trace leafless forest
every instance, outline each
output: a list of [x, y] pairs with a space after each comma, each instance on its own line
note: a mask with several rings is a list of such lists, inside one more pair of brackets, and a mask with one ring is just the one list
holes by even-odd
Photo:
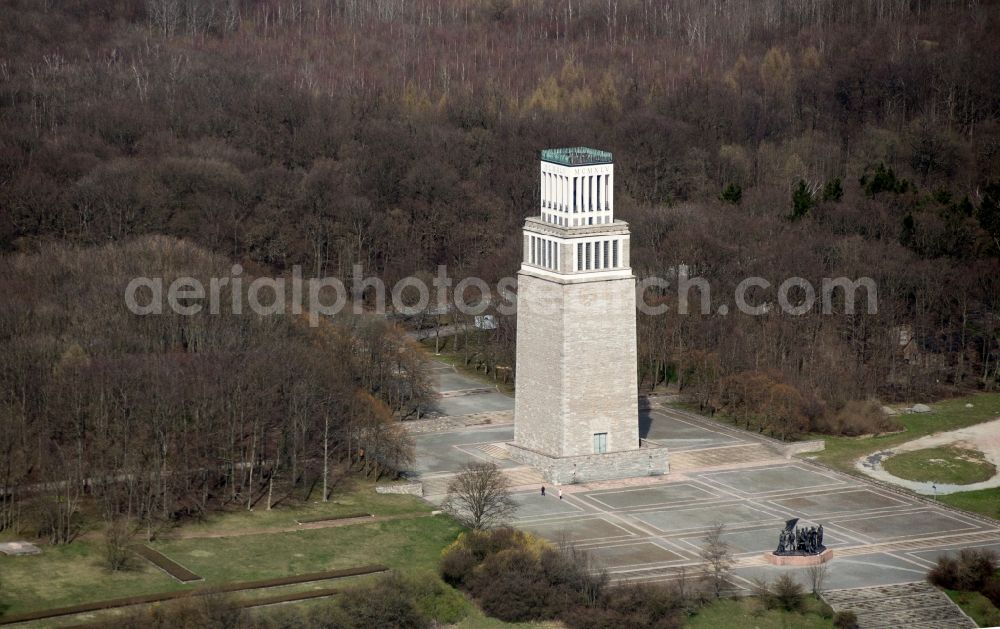
[[[123, 513], [155, 522], [222, 504], [268, 499], [274, 484], [302, 490], [328, 458], [390, 469], [406, 456], [405, 439], [394, 438], [391, 418], [412, 415], [429, 394], [420, 359], [395, 329], [363, 318], [340, 320], [313, 331], [294, 320], [129, 318], [119, 300], [125, 279], [134, 274], [208, 275], [238, 260], [255, 274], [281, 274], [300, 264], [308, 275], [348, 276], [354, 261], [390, 281], [447, 264], [453, 277], [476, 275], [490, 281], [517, 271], [522, 218], [537, 213], [537, 150], [550, 146], [591, 145], [615, 152], [618, 214], [631, 223], [636, 275], [669, 277], [682, 264], [711, 283], [714, 297], [725, 299], [741, 279], [755, 274], [778, 284], [787, 277], [873, 277], [878, 285], [878, 314], [785, 314], [640, 317], [640, 382], [645, 389], [673, 379], [703, 407], [721, 410], [782, 437], [811, 429], [853, 433], [879, 428], [878, 400], [920, 399], [997, 385], [1000, 282], [1000, 7], [988, 1], [872, 0], [162, 0], [24, 1], [0, 6], [0, 242], [4, 307], [0, 311], [0, 488], [49, 488], [37, 518], [56, 540], [71, 535], [74, 500], [87, 491], [99, 497], [111, 519]], [[514, 321], [504, 318], [498, 331], [466, 355], [502, 378], [513, 364]], [[9, 497], [1, 503], [0, 527], [14, 522], [22, 503]]]

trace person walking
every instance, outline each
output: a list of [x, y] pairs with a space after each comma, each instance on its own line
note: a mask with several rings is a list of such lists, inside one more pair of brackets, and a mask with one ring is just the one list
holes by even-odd
[[563, 498], [563, 493], [561, 489], [561, 487], [558, 491], [558, 496], [559, 500], [562, 500]]
[[541, 486], [541, 496], [545, 496], [545, 485]]

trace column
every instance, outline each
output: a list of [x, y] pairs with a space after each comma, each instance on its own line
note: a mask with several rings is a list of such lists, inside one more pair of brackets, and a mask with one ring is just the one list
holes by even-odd
[[614, 187], [614, 176], [612, 171], [607, 177], [607, 192], [606, 190], [607, 197], [607, 201], [606, 206], [609, 212], [613, 213], [614, 197], [613, 193]]

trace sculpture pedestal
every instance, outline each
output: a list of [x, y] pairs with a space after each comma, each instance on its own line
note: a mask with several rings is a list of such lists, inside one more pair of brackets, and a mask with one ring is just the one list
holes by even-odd
[[769, 552], [764, 555], [766, 559], [771, 565], [794, 567], [805, 567], [819, 565], [830, 561], [833, 557], [833, 550], [828, 548], [821, 553], [814, 555], [779, 555]]

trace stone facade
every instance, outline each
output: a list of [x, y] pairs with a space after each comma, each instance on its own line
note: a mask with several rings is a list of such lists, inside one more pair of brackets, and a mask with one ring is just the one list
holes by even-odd
[[582, 483], [605, 480], [664, 475], [669, 472], [668, 449], [660, 447], [644, 447], [633, 450], [574, 456], [554, 457], [522, 447], [515, 443], [507, 446], [512, 459], [538, 469], [546, 481], [556, 485]]
[[[636, 331], [636, 282], [629, 265], [629, 225], [613, 218], [613, 167], [610, 154], [585, 148], [543, 151], [541, 215], [525, 220], [523, 264], [518, 275], [517, 389], [515, 400], [515, 434], [511, 458], [539, 468], [550, 482], [578, 482], [666, 473], [666, 449], [640, 450], [638, 426]], [[556, 187], [545, 188], [546, 180]]]
[[522, 271], [518, 279], [517, 393], [515, 400], [515, 443], [551, 456], [576, 456], [594, 453], [594, 433], [606, 433], [607, 453], [639, 448], [636, 358], [635, 282], [632, 276], [592, 281], [559, 281]]

